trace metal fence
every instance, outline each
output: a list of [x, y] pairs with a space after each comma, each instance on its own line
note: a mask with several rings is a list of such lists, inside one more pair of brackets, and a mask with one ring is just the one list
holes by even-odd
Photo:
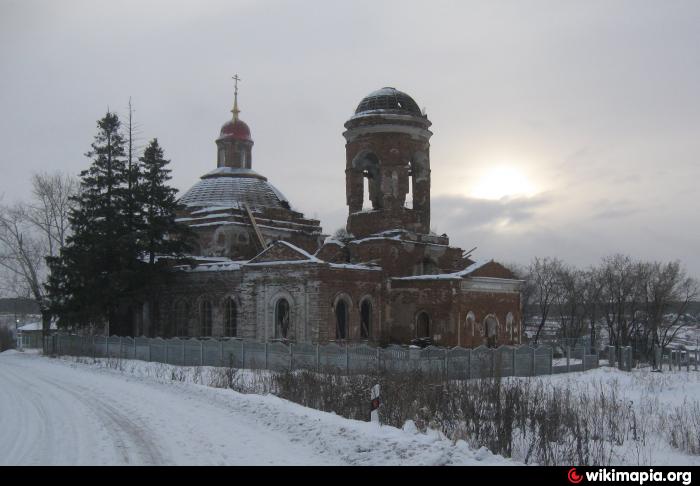
[[46, 352], [52, 354], [100, 358], [133, 359], [185, 366], [215, 366], [282, 371], [301, 369], [349, 374], [384, 372], [404, 372], [417, 371], [440, 374], [450, 379], [464, 379], [500, 376], [532, 376], [588, 370], [599, 366], [598, 354], [589, 354], [585, 347], [567, 349], [568, 355], [565, 362], [554, 362], [552, 348], [548, 346], [531, 347], [527, 345], [492, 348], [481, 346], [473, 349], [428, 347], [420, 348], [391, 345], [384, 348], [358, 344], [339, 345], [335, 343], [322, 345], [273, 342], [265, 343], [235, 339], [173, 339], [90, 336], [55, 334], [46, 338], [44, 343]]
[[700, 350], [696, 348], [692, 350], [674, 349], [662, 349], [657, 346], [654, 350], [655, 367], [659, 370], [663, 370], [665, 366], [667, 370], [682, 370], [684, 366], [688, 372], [692, 366], [695, 371], [698, 371], [699, 360], [700, 356]]

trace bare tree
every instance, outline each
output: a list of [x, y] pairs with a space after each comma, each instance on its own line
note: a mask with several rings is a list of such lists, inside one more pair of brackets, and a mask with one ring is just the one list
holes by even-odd
[[559, 290], [554, 293], [554, 301], [556, 309], [559, 315], [560, 333], [563, 338], [572, 339], [581, 337], [585, 328], [584, 305], [584, 275], [582, 271], [572, 267], [562, 265], [557, 277], [556, 284]]
[[555, 302], [559, 291], [559, 280], [563, 266], [562, 262], [555, 258], [543, 258], [535, 257], [528, 267], [526, 282], [526, 292], [529, 296], [531, 304], [537, 308], [540, 318], [533, 341], [537, 345], [542, 331], [547, 321], [552, 306]]
[[4, 285], [11, 288], [15, 295], [29, 297], [37, 303], [41, 311], [44, 331], [48, 331], [50, 323], [44, 285], [46, 274], [46, 257], [56, 255], [65, 242], [69, 229], [68, 217], [72, 203], [72, 197], [77, 191], [77, 182], [68, 175], [58, 174], [35, 174], [32, 179], [32, 199], [30, 203], [11, 206], [0, 206], [0, 267], [5, 271]]
[[70, 227], [68, 216], [73, 203], [72, 198], [78, 192], [78, 184], [76, 179], [66, 174], [58, 173], [51, 174], [42, 173], [32, 175], [32, 189], [33, 199], [27, 206], [27, 217], [41, 235], [47, 246], [47, 256], [56, 256], [60, 248], [64, 246]]
[[645, 282], [645, 297], [644, 306], [640, 313], [640, 320], [646, 332], [645, 337], [646, 351], [650, 353], [652, 346], [657, 346], [663, 349], [669, 345], [680, 331], [690, 323], [685, 317], [690, 303], [699, 297], [698, 281], [687, 276], [679, 261], [664, 263], [656, 262], [648, 264], [648, 277]]

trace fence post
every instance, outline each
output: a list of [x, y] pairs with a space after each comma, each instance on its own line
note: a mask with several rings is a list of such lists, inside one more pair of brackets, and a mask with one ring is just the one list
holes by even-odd
[[150, 339], [147, 340], [148, 348], [148, 361], [151, 362], [152, 353], [151, 352], [151, 343]]
[[204, 364], [203, 359], [204, 355], [203, 348], [203, 340], [199, 339], [200, 347], [200, 366], [203, 366]]
[[264, 345], [265, 353], [265, 369], [269, 369], [268, 360], [268, 342], [266, 341]]
[[495, 364], [496, 358], [496, 353], [495, 348], [491, 348], [490, 350], [491, 358], [491, 368], [490, 373], [492, 378], [494, 378], [496, 373], [496, 362]]
[[345, 353], [346, 361], [345, 359], [346, 367], [346, 374], [349, 375], [349, 346], [347, 342], [345, 344]]
[[445, 350], [445, 381], [448, 381], [450, 378], [450, 372], [448, 359], [450, 358], [447, 355], [447, 350]]
[[119, 359], [121, 362], [123, 355], [123, 338], [124, 337], [120, 336], [119, 341]]
[[512, 376], [517, 376], [516, 367], [516, 346], [513, 346], [512, 350], [512, 354], [511, 358], [512, 362]]
[[290, 371], [293, 371], [293, 361], [294, 357], [293, 350], [293, 343], [290, 342], [289, 346], [290, 360], [290, 366], [289, 364]]
[[183, 340], [181, 346], [182, 361], [181, 364], [182, 366], [186, 366], [186, 355], [185, 344], [185, 340]]
[[165, 360], [165, 364], [168, 364], [168, 340], [166, 339], [164, 339], [165, 343], [165, 357], [164, 362]]
[[698, 346], [696, 343], [695, 354], [695, 361], [694, 370], [697, 371], [698, 371]]
[[220, 354], [220, 367], [226, 366], [224, 364], [224, 363], [223, 340], [221, 340], [219, 341], [220, 345]]
[[243, 369], [245, 369], [245, 341], [243, 340], [241, 340], [241, 356], [242, 360], [241, 367]]
[[553, 372], [553, 349], [550, 345], [548, 354], [549, 360], [549, 374], [551, 375]]
[[107, 336], [105, 337], [106, 345], [106, 358], [109, 359], [109, 336]]
[[320, 350], [318, 342], [316, 345], [316, 371], [319, 372], [320, 372]]
[[531, 376], [536, 376], [536, 350], [535, 348], [531, 348]]
[[[380, 372], [380, 350], [379, 346], [377, 346], [376, 351], [376, 371], [378, 375]], [[696, 368], [697, 370], [697, 365]]]
[[690, 372], [690, 352], [686, 350], [685, 354], [686, 356], [686, 371]]
[[[570, 346], [566, 346], [566, 351], [565, 349], [566, 355], [566, 369], [567, 373], [570, 372]], [[585, 368], [585, 362], [584, 364], [584, 370]]]
[[472, 355], [472, 351], [470, 348], [468, 351], [467, 357], [468, 355], [467, 362], [467, 377], [465, 378], [470, 379], [471, 377], [471, 365]]

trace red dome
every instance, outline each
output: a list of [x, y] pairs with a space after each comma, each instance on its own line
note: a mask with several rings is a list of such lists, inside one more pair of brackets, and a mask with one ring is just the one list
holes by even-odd
[[252, 141], [250, 129], [246, 123], [239, 119], [231, 119], [222, 126], [220, 134], [220, 138], [224, 138], [245, 141]]

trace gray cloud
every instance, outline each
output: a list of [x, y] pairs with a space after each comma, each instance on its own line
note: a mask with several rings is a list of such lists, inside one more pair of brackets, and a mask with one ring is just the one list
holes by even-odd
[[552, 202], [548, 195], [544, 194], [535, 197], [505, 198], [498, 200], [490, 200], [456, 196], [438, 196], [432, 198], [431, 207], [433, 226], [438, 227], [439, 231], [447, 231], [451, 228], [461, 228], [465, 227], [478, 230], [495, 226], [509, 226], [526, 224], [536, 218], [537, 211]]
[[[696, 54], [700, 39], [700, 2], [689, 0], [673, 2], [577, 2], [560, 0], [440, 2], [355, 0], [351, 2], [222, 1], [50, 0], [6, 0], [0, 3], [0, 192], [7, 202], [27, 196], [32, 171], [60, 169], [77, 174], [88, 162], [83, 155], [107, 106], [123, 111], [131, 95], [144, 141], [156, 135], [172, 160], [173, 183], [183, 191], [215, 166], [214, 141], [232, 103], [231, 74], [241, 73], [241, 116], [251, 127], [255, 145], [252, 163], [302, 211], [320, 218], [327, 233], [336, 230], [346, 219], [343, 124], [362, 97], [376, 88], [393, 85], [411, 94], [432, 120], [431, 159], [434, 227], [465, 247], [479, 245], [481, 254], [511, 261], [549, 253], [582, 264], [616, 250], [661, 259], [681, 259], [700, 277], [700, 227], [697, 223], [700, 140], [700, 63]], [[501, 153], [530, 176], [544, 194], [529, 200], [483, 201], [444, 194], [466, 194], [475, 172]]]

